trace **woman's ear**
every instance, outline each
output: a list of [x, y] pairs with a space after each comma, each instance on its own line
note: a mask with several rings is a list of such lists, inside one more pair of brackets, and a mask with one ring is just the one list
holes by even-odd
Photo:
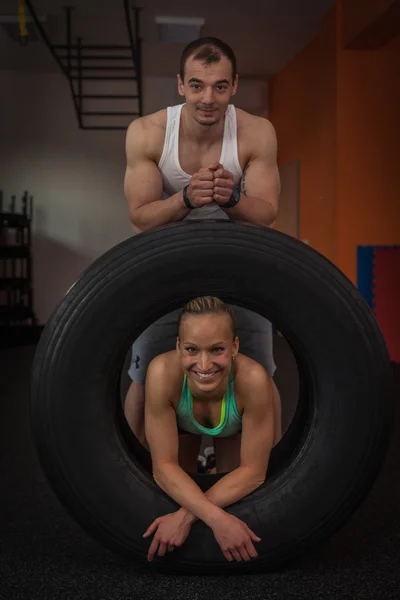
[[237, 356], [236, 355], [239, 351], [239, 338], [236, 336], [233, 343], [233, 356]]

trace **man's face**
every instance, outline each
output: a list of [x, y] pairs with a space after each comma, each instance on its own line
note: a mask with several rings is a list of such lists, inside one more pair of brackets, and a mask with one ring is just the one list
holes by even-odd
[[226, 109], [230, 102], [232, 97], [236, 92], [238, 76], [232, 82], [232, 66], [228, 58], [222, 56], [219, 62], [204, 65], [202, 61], [195, 60], [190, 56], [186, 62], [184, 80], [178, 74], [178, 88], [180, 95], [185, 96], [186, 100], [187, 109], [189, 113], [200, 125], [207, 126], [213, 125], [219, 121], [224, 117]]

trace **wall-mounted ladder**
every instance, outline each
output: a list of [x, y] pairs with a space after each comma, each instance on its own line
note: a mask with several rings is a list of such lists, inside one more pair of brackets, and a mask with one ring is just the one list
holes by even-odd
[[72, 28], [71, 7], [65, 7], [66, 44], [52, 44], [41, 23], [30, 0], [25, 1], [40, 34], [63, 73], [67, 77], [73, 101], [79, 128], [84, 129], [126, 129], [129, 122], [136, 117], [142, 116], [141, 40], [139, 30], [140, 8], [130, 6], [129, 0], [122, 0], [129, 44], [125, 45], [93, 44], [85, 44], [82, 37], [76, 37], [76, 44], [72, 40]]

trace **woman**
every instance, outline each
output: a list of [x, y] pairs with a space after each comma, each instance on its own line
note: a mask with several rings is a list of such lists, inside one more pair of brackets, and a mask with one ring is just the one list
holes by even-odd
[[[176, 350], [159, 355], [150, 363], [146, 377], [145, 432], [152, 459], [154, 479], [159, 486], [182, 507], [177, 513], [160, 517], [148, 529], [144, 536], [151, 535], [158, 528], [149, 551], [151, 561], [158, 546], [160, 555], [182, 543], [189, 533], [191, 524], [198, 518], [210, 526], [227, 560], [249, 560], [257, 554], [251, 541], [260, 540], [243, 522], [222, 510], [255, 490], [264, 482], [271, 448], [279, 439], [279, 431], [274, 425], [274, 406], [271, 380], [263, 367], [253, 360], [239, 353], [239, 341], [236, 335], [234, 315], [228, 305], [213, 297], [195, 298], [185, 306], [179, 318]], [[204, 494], [186, 471], [196, 471], [197, 458], [202, 434], [214, 437], [217, 468], [219, 472], [230, 471]]]

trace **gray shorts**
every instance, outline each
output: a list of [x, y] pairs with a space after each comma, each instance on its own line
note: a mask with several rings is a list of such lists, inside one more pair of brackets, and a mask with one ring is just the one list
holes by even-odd
[[[144, 384], [149, 363], [158, 355], [174, 349], [176, 345], [178, 316], [181, 310], [177, 310], [166, 315], [157, 321], [148, 328], [137, 338], [132, 346], [132, 354], [131, 363], [128, 373], [131, 379], [138, 383]], [[263, 317], [252, 311], [236, 306], [232, 306], [236, 317], [237, 333], [239, 340], [239, 352], [259, 362], [266, 370], [271, 378], [274, 374], [276, 367], [273, 355], [273, 337], [272, 324]]]

